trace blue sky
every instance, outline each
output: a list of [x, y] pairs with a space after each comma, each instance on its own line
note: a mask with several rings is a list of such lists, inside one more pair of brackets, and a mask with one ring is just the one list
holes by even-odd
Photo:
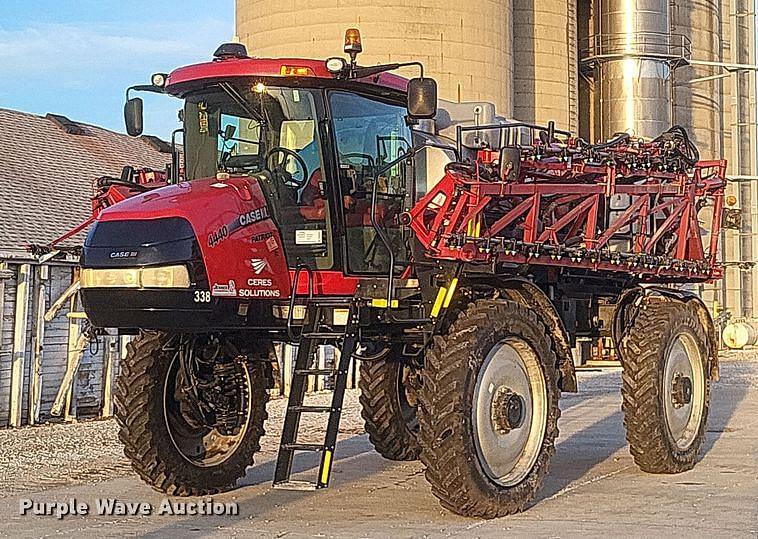
[[[0, 107], [42, 114], [52, 112], [65, 115], [74, 120], [97, 125], [124, 132], [122, 112], [125, 88], [134, 84], [147, 84], [153, 72], [167, 72], [180, 65], [208, 60], [219, 43], [230, 40], [234, 33], [234, 0], [0, 0]], [[177, 125], [176, 116], [180, 101], [169, 97], [142, 94], [145, 101], [145, 132], [166, 138]]]

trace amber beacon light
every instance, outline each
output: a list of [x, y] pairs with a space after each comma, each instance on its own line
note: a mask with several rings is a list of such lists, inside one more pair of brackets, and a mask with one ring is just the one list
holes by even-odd
[[360, 31], [354, 28], [346, 30], [345, 37], [345, 41], [344, 52], [352, 56], [362, 52], [362, 45]]

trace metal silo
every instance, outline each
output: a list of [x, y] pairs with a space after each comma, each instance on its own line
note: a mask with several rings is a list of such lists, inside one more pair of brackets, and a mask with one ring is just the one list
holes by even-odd
[[523, 121], [532, 121], [543, 125], [553, 119], [558, 125], [573, 131], [578, 129], [577, 77], [576, 0], [514, 0], [513, 4], [514, 108], [514, 117]]
[[[722, 95], [723, 79], [718, 77], [722, 70], [714, 66], [697, 65], [697, 61], [719, 62], [721, 58], [721, 25], [720, 0], [681, 0], [671, 4], [672, 32], [686, 36], [691, 44], [691, 56], [693, 64], [684, 65], [674, 72], [673, 87], [674, 123], [684, 126], [704, 159], [723, 158], [722, 113], [723, 99]], [[701, 295], [708, 304], [729, 305], [723, 282], [701, 286]], [[706, 207], [700, 214], [704, 221], [711, 215]], [[728, 242], [724, 233], [722, 237], [722, 255]], [[734, 275], [729, 275], [728, 279], [734, 281]]]
[[671, 126], [671, 76], [672, 63], [681, 53], [677, 50], [678, 44], [672, 40], [670, 29], [669, 0], [595, 0], [594, 13], [594, 36], [591, 37], [587, 60], [595, 64], [595, 109], [601, 137], [608, 138], [618, 132], [632, 130], [637, 136], [654, 137]]
[[[724, 82], [729, 92], [731, 108], [725, 127], [729, 134], [730, 150], [726, 158], [731, 159], [730, 168], [732, 174], [741, 178], [740, 182], [733, 185], [733, 194], [737, 195], [738, 206], [742, 211], [741, 228], [734, 244], [735, 249], [731, 253], [727, 252], [727, 261], [739, 262], [739, 283], [737, 292], [733, 297], [734, 310], [740, 315], [749, 318], [758, 317], [758, 269], [756, 262], [758, 255], [758, 179], [758, 164], [756, 148], [756, 120], [755, 107], [756, 97], [755, 74], [747, 70], [737, 70]], [[755, 4], [754, 0], [732, 0], [728, 5], [730, 12], [727, 19], [730, 35], [727, 59], [732, 64], [756, 64], [756, 25]], [[733, 281], [728, 284], [733, 289]]]
[[247, 45], [251, 55], [262, 57], [296, 57], [319, 58], [341, 55], [345, 29], [357, 27], [363, 35], [364, 53], [359, 56], [359, 62], [364, 65], [409, 60], [420, 60], [425, 64], [428, 74], [437, 79], [441, 97], [453, 101], [490, 101], [497, 104], [499, 114], [511, 116], [513, 111], [512, 84], [513, 63], [512, 52], [512, 0], [487, 0], [480, 2], [452, 2], [448, 0], [420, 0], [411, 3], [404, 0], [335, 2], [331, 0], [293, 0], [278, 2], [266, 0], [237, 0], [236, 24], [238, 37]]
[[[722, 156], [721, 131], [722, 79], [711, 78], [721, 73], [721, 69], [713, 66], [687, 65], [676, 69], [674, 76], [674, 123], [682, 125], [689, 131], [703, 158], [710, 159]], [[691, 55], [693, 60], [715, 62], [720, 61], [721, 41], [720, 31], [721, 23], [719, 0], [681, 0], [672, 5], [671, 12], [673, 33], [686, 35], [691, 43]]]

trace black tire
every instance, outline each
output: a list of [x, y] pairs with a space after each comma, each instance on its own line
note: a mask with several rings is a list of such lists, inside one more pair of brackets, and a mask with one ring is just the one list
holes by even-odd
[[418, 439], [418, 429], [417, 408], [406, 395], [403, 383], [403, 373], [409, 369], [398, 361], [388, 360], [362, 361], [360, 365], [360, 379], [359, 383], [360, 393], [361, 412], [370, 441], [378, 453], [387, 459], [397, 461], [410, 461], [419, 459], [421, 448]]
[[[426, 466], [426, 477], [443, 506], [460, 515], [493, 518], [523, 511], [533, 499], [546, 474], [558, 432], [559, 407], [558, 364], [554, 343], [545, 326], [534, 311], [521, 304], [504, 300], [479, 300], [460, 313], [445, 336], [435, 337], [434, 344], [426, 356], [419, 410], [421, 459]], [[544, 430], [531, 429], [538, 434], [533, 463], [514, 484], [506, 485], [496, 482], [486, 470], [477, 440], [478, 433], [474, 418], [474, 399], [477, 392], [478, 378], [490, 353], [510, 342], [522, 343], [528, 346], [544, 392]], [[494, 410], [494, 398], [489, 402]]]
[[233, 488], [237, 480], [245, 475], [246, 468], [253, 463], [253, 456], [260, 448], [259, 441], [264, 432], [263, 424], [267, 416], [265, 408], [268, 397], [265, 387], [265, 366], [261, 361], [247, 365], [251, 407], [247, 428], [232, 453], [217, 465], [201, 466], [190, 461], [177, 448], [169, 432], [164, 407], [164, 395], [170, 368], [174, 363], [170, 350], [171, 336], [158, 332], [145, 332], [128, 344], [128, 353], [122, 364], [115, 391], [116, 418], [120, 428], [118, 437], [124, 445], [124, 451], [134, 470], [151, 487], [163, 493], [180, 496], [198, 496], [218, 493]]
[[[683, 302], [660, 298], [646, 298], [630, 325], [624, 332], [618, 349], [623, 365], [622, 389], [624, 420], [626, 435], [634, 461], [641, 470], [651, 473], [678, 473], [691, 469], [696, 462], [705, 437], [710, 395], [710, 381], [708, 377], [708, 343], [706, 334], [694, 307]], [[692, 375], [694, 388], [690, 391], [693, 409], [688, 415], [693, 426], [685, 429], [686, 436], [675, 440], [667, 415], [666, 406], [673, 406], [673, 396], [665, 391], [666, 363], [680, 335], [699, 356], [702, 378], [702, 385], [698, 383], [698, 376]], [[699, 419], [694, 414], [699, 401], [702, 412]]]

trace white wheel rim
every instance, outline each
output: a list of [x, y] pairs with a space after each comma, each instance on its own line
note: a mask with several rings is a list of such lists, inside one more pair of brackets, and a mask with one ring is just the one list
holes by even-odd
[[[545, 380], [539, 360], [533, 349], [523, 339], [509, 338], [495, 345], [485, 359], [479, 371], [473, 398], [472, 414], [473, 424], [473, 435], [480, 464], [487, 475], [493, 482], [506, 487], [515, 486], [525, 479], [533, 468], [540, 454], [547, 426], [548, 401]], [[492, 412], [497, 408], [503, 394], [516, 395], [521, 398], [521, 425], [503, 432], [503, 425], [495, 423]]]
[[[663, 396], [666, 421], [669, 432], [678, 450], [683, 451], [687, 450], [695, 440], [699, 432], [704, 410], [705, 394], [705, 375], [701, 353], [693, 337], [687, 333], [680, 333], [669, 349], [667, 354], [664, 372], [664, 391]], [[691, 388], [689, 399], [682, 399], [682, 392], [681, 388], [685, 378], [689, 380], [688, 384]]]

